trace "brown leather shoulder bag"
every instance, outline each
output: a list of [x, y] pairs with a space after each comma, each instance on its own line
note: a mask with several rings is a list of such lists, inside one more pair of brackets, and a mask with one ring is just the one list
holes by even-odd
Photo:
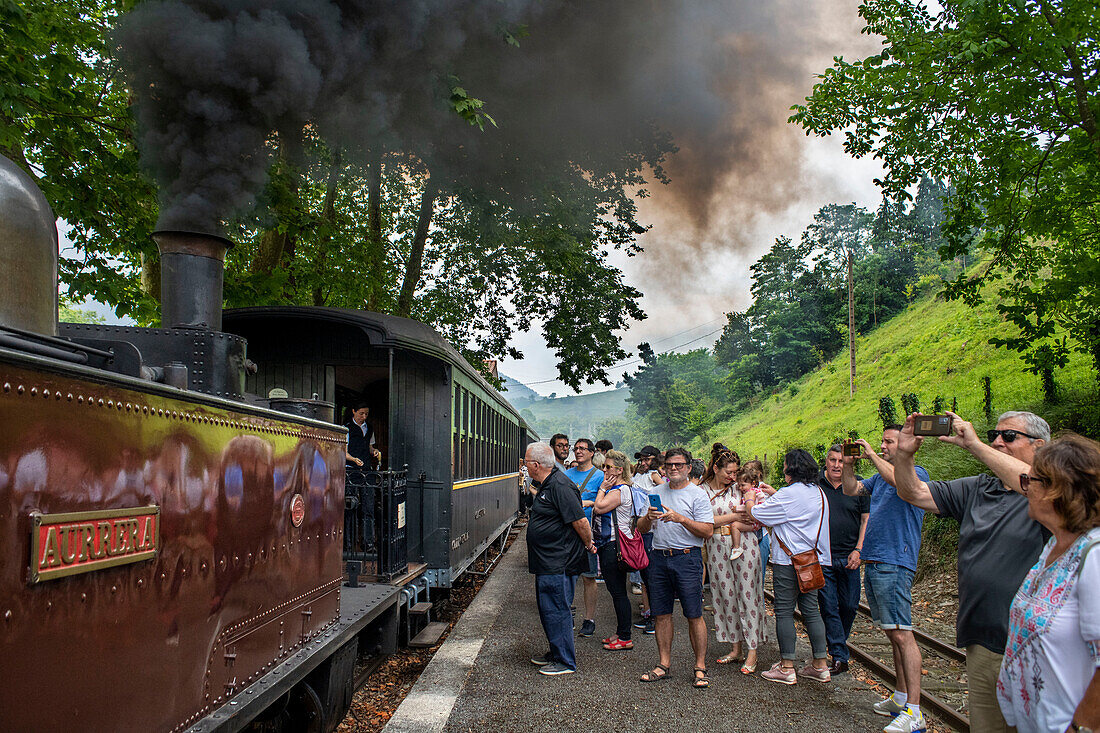
[[805, 593], [818, 590], [824, 587], [824, 575], [818, 557], [817, 546], [823, 523], [826, 499], [819, 485], [822, 502], [822, 510], [817, 533], [813, 547], [806, 551], [793, 555], [779, 537], [777, 532], [773, 532], [777, 542], [790, 559], [795, 572], [800, 592]]

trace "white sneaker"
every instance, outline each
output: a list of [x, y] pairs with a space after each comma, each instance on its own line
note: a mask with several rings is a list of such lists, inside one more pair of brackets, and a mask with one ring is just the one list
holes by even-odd
[[895, 702], [892, 695], [886, 699], [872, 705], [873, 711], [877, 714], [893, 718], [906, 710], [906, 705], [901, 705]]
[[907, 707], [904, 711], [893, 719], [884, 729], [884, 733], [921, 733], [927, 730], [927, 725], [922, 712], [918, 711], [914, 712], [911, 708]]

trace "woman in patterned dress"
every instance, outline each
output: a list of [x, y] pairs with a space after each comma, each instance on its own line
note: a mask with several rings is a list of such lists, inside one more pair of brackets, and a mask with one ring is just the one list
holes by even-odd
[[735, 511], [742, 509], [743, 495], [735, 480], [740, 464], [737, 454], [717, 446], [701, 485], [711, 500], [715, 521], [715, 532], [706, 542], [708, 554], [707, 567], [712, 595], [717, 641], [731, 643], [730, 652], [716, 659], [719, 664], [727, 664], [740, 660], [743, 643], [747, 648], [743, 673], [751, 674], [755, 671], [757, 649], [766, 639], [763, 620], [763, 591], [761, 577], [761, 560], [756, 533], [742, 530], [740, 548], [742, 552], [737, 559], [731, 559], [734, 548], [729, 531], [735, 519]]
[[1020, 476], [1020, 490], [1027, 495], [1030, 516], [1051, 531], [1052, 537], [1017, 592], [1010, 609], [1008, 642], [997, 685], [998, 700], [1007, 723], [1022, 733], [1100, 730], [1100, 444], [1077, 435], [1067, 435], [1038, 450], [1032, 467]]

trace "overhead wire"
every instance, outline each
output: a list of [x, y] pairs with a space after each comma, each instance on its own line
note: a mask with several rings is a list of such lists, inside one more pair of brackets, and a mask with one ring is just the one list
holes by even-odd
[[[663, 355], [675, 352], [676, 350], [711, 336], [724, 330], [724, 325], [723, 328], [715, 329], [709, 332], [660, 352], [655, 352], [655, 356]], [[608, 367], [608, 371], [615, 370], [630, 366], [634, 364], [641, 363], [644, 359], [638, 358], [614, 364]], [[521, 383], [527, 386], [561, 381], [559, 377], [555, 378], [532, 381]], [[673, 335], [680, 335], [715, 322], [711, 321], [691, 328]], [[663, 340], [669, 340], [670, 337], [653, 342], [658, 343]], [[725, 315], [720, 319], [714, 320], [725, 320]]]

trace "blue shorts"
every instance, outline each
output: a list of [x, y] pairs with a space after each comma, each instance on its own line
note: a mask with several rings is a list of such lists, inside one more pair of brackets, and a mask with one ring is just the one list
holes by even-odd
[[866, 563], [864, 567], [865, 591], [873, 622], [880, 627], [887, 630], [893, 629], [912, 630], [911, 609], [911, 589], [915, 572], [903, 566], [886, 563]]
[[674, 598], [679, 598], [684, 616], [689, 619], [700, 618], [702, 614], [703, 563], [701, 549], [696, 547], [687, 552], [678, 551], [672, 555], [667, 555], [666, 551], [654, 550], [650, 551], [649, 582], [648, 589], [651, 613], [655, 616], [672, 614]]
[[580, 576], [587, 578], [595, 578], [599, 575], [598, 568], [598, 554], [592, 554], [585, 552], [588, 556], [589, 568], [589, 572], [582, 572]]

